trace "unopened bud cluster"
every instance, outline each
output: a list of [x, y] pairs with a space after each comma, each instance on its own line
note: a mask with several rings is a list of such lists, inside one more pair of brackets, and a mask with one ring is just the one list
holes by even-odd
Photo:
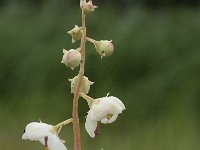
[[[112, 40], [100, 40], [98, 41], [88, 37], [86, 37], [87, 41], [91, 42], [93, 44], [96, 51], [101, 57], [101, 58], [106, 57], [107, 57], [113, 54], [114, 48], [113, 43], [112, 45]], [[78, 49], [73, 49], [67, 50], [63, 49], [63, 58], [61, 62], [65, 64], [66, 66], [71, 68], [73, 70], [74, 68], [79, 66], [81, 62], [81, 57], [80, 48], [76, 48]], [[97, 7], [98, 6], [93, 5], [92, 1], [90, 0], [88, 2], [85, 0], [81, 0], [80, 2], [80, 6], [84, 14], [84, 15], [88, 15], [90, 13], [94, 12]], [[83, 28], [78, 26], [79, 25], [75, 25], [74, 28], [67, 32], [71, 37], [72, 39], [72, 43], [74, 43], [82, 38]], [[89, 93], [90, 87], [93, 83], [94, 82], [89, 81], [87, 77], [84, 76], [81, 84], [80, 91], [85, 94]], [[71, 93], [75, 94], [75, 91], [77, 87], [79, 78], [78, 75], [73, 78], [68, 80], [71, 82]]]

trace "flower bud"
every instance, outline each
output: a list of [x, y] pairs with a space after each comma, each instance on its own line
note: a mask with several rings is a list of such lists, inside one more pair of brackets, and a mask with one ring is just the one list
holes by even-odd
[[105, 40], [102, 40], [98, 41], [94, 41], [94, 43], [96, 50], [101, 56], [102, 59], [104, 56], [106, 57], [109, 56], [113, 54], [114, 47], [112, 43], [112, 39], [111, 41]]
[[67, 32], [68, 34], [72, 36], [72, 43], [73, 43], [78, 40], [80, 40], [82, 36], [82, 31], [80, 26], [79, 28], [76, 24], [75, 27], [71, 30]]
[[82, 6], [82, 8], [85, 14], [87, 14], [93, 12], [95, 9], [96, 8], [98, 7], [93, 5], [91, 0], [90, 0], [86, 3], [83, 3]]
[[64, 63], [67, 67], [71, 67], [72, 71], [75, 67], [79, 66], [79, 65], [81, 61], [81, 54], [78, 50], [80, 49], [75, 50], [73, 49], [68, 50], [68, 51], [64, 49], [63, 48], [63, 53], [64, 53], [61, 63]]
[[[83, 76], [83, 80], [81, 85], [80, 92], [85, 93], [83, 94], [87, 94], [89, 92], [90, 88], [90, 87], [94, 82], [89, 81], [87, 77]], [[76, 90], [79, 78], [78, 74], [77, 77], [76, 75], [73, 79], [69, 79], [69, 80], [71, 83], [71, 93], [75, 93], [75, 89]]]

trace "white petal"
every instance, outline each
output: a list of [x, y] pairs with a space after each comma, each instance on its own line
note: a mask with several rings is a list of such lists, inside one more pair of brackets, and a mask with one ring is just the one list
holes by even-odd
[[[52, 134], [48, 136], [47, 144], [49, 149], [50, 150], [67, 150], [66, 146], [65, 146], [61, 140], [54, 134]], [[45, 145], [45, 141], [43, 137], [42, 139], [38, 140], [44, 145]]]
[[[106, 118], [104, 117], [108, 114], [109, 110], [110, 106], [109, 108], [109, 103], [106, 102], [102, 100], [99, 100], [100, 101], [96, 103], [94, 103], [91, 107], [91, 108], [88, 113], [91, 120], [98, 121], [102, 120], [104, 118]], [[97, 100], [95, 100], [95, 101], [99, 101]]]
[[121, 106], [122, 110], [125, 110], [126, 109], [124, 103], [123, 105], [122, 101], [115, 97], [111, 96], [109, 98], [116, 102]]
[[109, 119], [105, 118], [101, 120], [101, 124], [102, 123], [106, 124], [111, 123], [113, 122], [117, 119], [118, 115], [119, 114], [114, 115]]
[[52, 125], [49, 125], [44, 123], [32, 122], [33, 123], [29, 123], [26, 127], [25, 132], [22, 137], [22, 138], [32, 140], [40, 140], [41, 138], [45, 138], [44, 137], [49, 135], [53, 133], [50, 132], [50, 130], [52, 127]]
[[91, 119], [94, 120], [99, 121], [106, 117], [109, 114], [113, 114], [113, 115], [122, 113], [123, 109], [122, 109], [121, 105], [119, 105], [117, 101], [113, 100], [113, 98], [109, 97], [105, 97], [97, 99], [98, 103], [94, 103], [91, 108], [89, 112]]
[[49, 150], [67, 150], [67, 149], [63, 143], [61, 141], [56, 135], [52, 134], [53, 135], [49, 135], [48, 138], [48, 144]]
[[28, 139], [28, 137], [26, 133], [24, 133], [22, 137], [22, 139], [25, 139], [23, 140]]
[[107, 124], [109, 120], [110, 119], [105, 118], [101, 120], [101, 123]]
[[115, 97], [111, 96], [107, 97], [100, 98], [102, 99], [107, 103], [109, 103], [106, 105], [109, 105], [109, 114], [118, 114], [122, 113], [123, 109], [123, 108], [121, 104], [119, 99]]
[[87, 115], [85, 126], [86, 130], [90, 136], [90, 137], [94, 138], [95, 137], [95, 133], [94, 133], [97, 127], [97, 121], [91, 120], [89, 116], [89, 113], [88, 116]]

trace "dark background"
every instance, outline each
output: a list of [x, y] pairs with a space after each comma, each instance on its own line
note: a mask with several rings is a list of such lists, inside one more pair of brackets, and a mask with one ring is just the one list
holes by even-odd
[[[127, 109], [120, 115], [115, 123], [101, 126], [101, 133], [95, 140], [89, 137], [84, 128], [85, 116], [87, 115], [88, 107], [85, 101], [80, 99], [79, 111], [81, 124], [82, 150], [100, 150], [103, 146], [104, 150], [123, 150], [199, 150], [200, 103], [200, 22], [199, 0], [125, 0], [105, 0], [97, 1], [92, 2], [99, 7], [95, 12], [87, 17], [87, 35], [97, 40], [113, 40], [115, 50], [113, 56], [101, 59], [90, 42], [86, 46], [86, 76], [95, 83], [91, 88], [89, 95], [95, 98], [105, 96], [109, 92], [123, 101]], [[78, 74], [78, 67], [73, 72], [60, 63], [62, 56], [62, 48], [78, 48], [79, 42], [72, 44], [71, 37], [65, 33], [76, 25], [81, 25], [81, 19], [79, 5], [79, 1], [61, 0], [28, 0], [0, 0], [0, 7], [0, 150], [44, 149], [41, 144], [21, 140], [24, 128], [27, 123], [41, 119], [44, 123], [55, 124], [71, 117], [72, 101], [68, 79]], [[61, 137], [66, 140], [66, 144], [69, 150], [73, 150], [73, 140], [72, 125], [63, 128]]]

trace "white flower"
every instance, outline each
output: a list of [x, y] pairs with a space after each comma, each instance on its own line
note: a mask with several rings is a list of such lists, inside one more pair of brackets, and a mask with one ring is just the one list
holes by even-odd
[[63, 143], [62, 140], [60, 140], [55, 130], [54, 131], [54, 126], [45, 123], [33, 122], [27, 125], [24, 131], [24, 133], [22, 137], [22, 139], [28, 139], [32, 141], [40, 141], [44, 146], [45, 144], [45, 140], [46, 136], [48, 138], [47, 143], [47, 147], [48, 145], [49, 150], [67, 150], [67, 149]]
[[94, 133], [97, 127], [97, 122], [102, 121], [100, 122], [106, 124], [114, 122], [117, 118], [119, 114], [121, 114], [124, 109], [125, 111], [125, 107], [121, 100], [118, 99], [118, 98], [111, 96], [95, 99], [95, 100], [86, 95], [82, 93], [81, 92], [82, 97], [86, 99], [89, 103], [90, 101], [90, 109], [86, 118], [85, 128], [89, 135], [93, 138], [95, 137], [95, 133]]

